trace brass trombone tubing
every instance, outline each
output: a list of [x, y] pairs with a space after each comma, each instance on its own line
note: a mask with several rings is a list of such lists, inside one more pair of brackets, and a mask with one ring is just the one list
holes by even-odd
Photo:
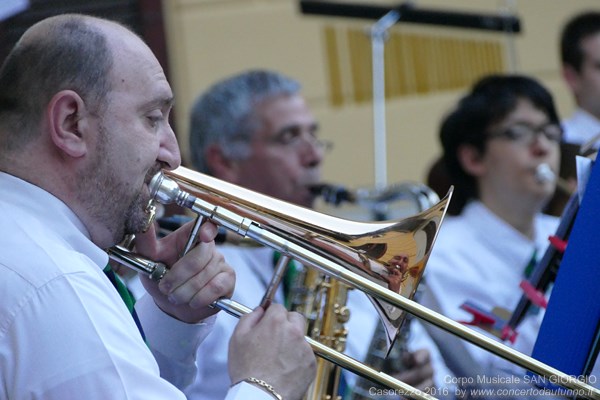
[[[387, 386], [388, 387], [397, 390], [404, 396], [419, 400], [436, 400], [436, 398], [382, 372], [376, 370], [307, 336], [304, 338], [309, 344], [315, 354], [344, 368], [356, 374]], [[145, 259], [120, 246], [116, 246], [108, 250], [109, 257], [114, 260], [127, 267], [144, 274], [155, 281], [159, 281], [167, 270], [164, 264]], [[246, 306], [230, 299], [223, 298], [213, 302], [211, 306], [226, 312], [231, 315], [238, 318], [253, 311]]]
[[[434, 400], [436, 398], [384, 373], [363, 364], [358, 361], [319, 342], [305, 335], [305, 339], [309, 344], [315, 354], [336, 364], [341, 367], [373, 381], [381, 383], [391, 388], [401, 391], [402, 395], [415, 399], [423, 399]], [[251, 312], [251, 309], [241, 304], [229, 299], [219, 299], [212, 305], [234, 316], [239, 318], [243, 315]]]
[[[501, 343], [472, 329], [468, 328], [453, 320], [429, 309], [401, 295], [379, 285], [351, 271], [344, 268], [332, 261], [260, 226], [260, 224], [246, 217], [241, 216], [221, 206], [215, 205], [194, 196], [180, 189], [174, 181], [175, 186], [165, 190], [162, 200], [157, 194], [158, 201], [174, 202], [180, 206], [187, 208], [243, 236], [248, 237], [291, 257], [306, 265], [311, 266], [353, 287], [363, 291], [369, 295], [374, 296], [402, 309], [440, 328], [530, 371], [547, 378], [552, 378], [552, 382], [573, 390], [580, 396], [592, 399], [600, 399], [600, 390]], [[163, 181], [170, 178], [163, 177]]]

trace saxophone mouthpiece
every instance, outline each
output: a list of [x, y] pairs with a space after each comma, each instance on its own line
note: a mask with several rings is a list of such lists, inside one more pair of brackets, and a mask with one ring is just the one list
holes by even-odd
[[535, 177], [538, 182], [542, 184], [545, 183], [554, 182], [557, 180], [557, 176], [551, 168], [547, 163], [542, 163], [537, 166], [535, 172]]
[[322, 196], [324, 201], [330, 204], [337, 206], [345, 202], [354, 203], [356, 200], [355, 194], [351, 191], [342, 186], [335, 185], [329, 184], [318, 184], [310, 187], [311, 193], [315, 195]]

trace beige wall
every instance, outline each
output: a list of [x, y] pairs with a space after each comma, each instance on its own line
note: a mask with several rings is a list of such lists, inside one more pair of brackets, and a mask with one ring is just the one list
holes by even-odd
[[[303, 82], [306, 97], [322, 124], [322, 137], [334, 141], [335, 147], [324, 164], [324, 175], [327, 180], [353, 187], [374, 185], [375, 180], [373, 140], [373, 110], [371, 102], [356, 102], [348, 97], [342, 106], [333, 106], [330, 100], [331, 86], [324, 33], [325, 29], [364, 29], [374, 21], [300, 14], [297, 0], [164, 0], [164, 6], [172, 83], [176, 96], [176, 129], [183, 149], [184, 161], [188, 159], [187, 148], [188, 111], [194, 98], [216, 80], [248, 68], [261, 67], [278, 70]], [[571, 111], [573, 105], [560, 76], [557, 48], [559, 30], [564, 20], [580, 10], [600, 6], [597, 0], [543, 0], [499, 1], [477, 0], [446, 1], [422, 0], [417, 3], [419, 7], [490, 13], [496, 13], [506, 9], [505, 4], [512, 5], [522, 24], [522, 32], [513, 39], [516, 71], [532, 75], [542, 80], [554, 94], [561, 114], [565, 115]], [[440, 119], [467, 86], [452, 89], [434, 89], [424, 93], [412, 93], [394, 97], [386, 100], [387, 148], [387, 182], [423, 181], [428, 167], [439, 153], [437, 130]], [[393, 34], [413, 33], [443, 37], [447, 35], [473, 40], [497, 40], [508, 51], [511, 42], [503, 36], [477, 31], [432, 27], [416, 27], [410, 24], [398, 24], [389, 32]], [[511, 69], [508, 55], [504, 60], [506, 68]], [[374, 4], [394, 4], [398, 2], [378, 1]], [[361, 54], [369, 59], [364, 61], [370, 63], [370, 53]], [[370, 0], [363, 0], [356, 3], [368, 4]], [[370, 82], [370, 72], [363, 79]], [[445, 67], [436, 63], [442, 72]]]

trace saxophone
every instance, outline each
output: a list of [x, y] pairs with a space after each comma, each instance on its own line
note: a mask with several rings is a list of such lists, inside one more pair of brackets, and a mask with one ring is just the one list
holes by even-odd
[[[319, 342], [340, 352], [345, 351], [348, 332], [346, 324], [351, 316], [351, 310], [347, 307], [348, 293], [352, 288], [311, 268], [299, 268], [287, 265], [292, 272], [284, 282], [286, 297], [286, 306], [291, 310], [301, 313], [307, 319], [307, 330], [306, 335]], [[388, 388], [363, 377], [359, 377], [352, 388], [341, 387], [342, 368], [322, 358], [318, 358], [316, 378], [307, 391], [304, 400], [360, 400], [375, 399], [379, 400], [390, 399], [389, 395], [378, 398], [369, 393], [373, 388], [386, 389]], [[407, 314], [397, 339], [388, 354], [388, 339], [382, 321], [378, 322], [367, 353], [365, 364], [385, 373], [397, 373], [406, 369], [403, 360], [406, 353], [412, 315]]]
[[[384, 220], [389, 217], [390, 205], [396, 202], [406, 201], [420, 212], [430, 207], [439, 201], [439, 196], [428, 186], [412, 182], [408, 182], [377, 189], [362, 188], [350, 190], [342, 186], [323, 184], [314, 187], [313, 191], [322, 196], [325, 202], [337, 207], [344, 203], [355, 203], [368, 210], [375, 220]], [[390, 349], [383, 322], [379, 321], [368, 348], [365, 364], [385, 373], [395, 374], [408, 369], [403, 361], [408, 351], [408, 344], [412, 315], [407, 313], [396, 341]], [[336, 334], [343, 331], [343, 338], [336, 342], [331, 337], [326, 344], [339, 346], [337, 350], [344, 351], [347, 330], [341, 328], [350, 316], [350, 311], [344, 307], [344, 318], [335, 314], [347, 300], [347, 289], [335, 289], [331, 292], [334, 297], [329, 300], [336, 305], [325, 302], [328, 308], [315, 309], [319, 304], [306, 304], [306, 309], [299, 305], [299, 309], [310, 322], [320, 311], [327, 315], [329, 310], [334, 314], [323, 316], [324, 320], [335, 320], [338, 325], [331, 331], [322, 331]], [[319, 358], [317, 378], [311, 389], [315, 389], [306, 400], [341, 400], [341, 396], [337, 395], [340, 378], [339, 372], [319, 364], [331, 364]], [[378, 398], [373, 396], [371, 389], [388, 389], [364, 377], [358, 377], [354, 386], [345, 390], [344, 397], [350, 400], [361, 400], [374, 399], [379, 400], [390, 399], [389, 394]], [[310, 285], [295, 301], [310, 301], [310, 295], [317, 283], [316, 278], [306, 278], [304, 285]], [[319, 333], [318, 325], [310, 335], [317, 340]], [[327, 284], [337, 286], [346, 286], [332, 280]], [[416, 300], [420, 292], [418, 286], [414, 295]], [[321, 390], [328, 386], [332, 387], [332, 391]], [[311, 318], [305, 312], [312, 312]]]
[[[304, 315], [307, 320], [307, 335], [325, 345], [341, 352], [345, 351], [348, 329], [344, 326], [350, 317], [350, 312], [346, 305], [348, 293], [352, 288], [311, 268], [305, 268], [296, 274], [290, 285], [287, 301], [290, 309]], [[322, 358], [318, 358], [316, 378], [309, 388], [304, 398], [306, 400], [342, 400], [340, 394], [340, 387], [342, 368]]]

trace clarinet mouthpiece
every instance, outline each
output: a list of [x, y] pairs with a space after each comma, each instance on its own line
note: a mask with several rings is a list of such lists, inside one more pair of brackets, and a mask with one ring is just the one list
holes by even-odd
[[538, 165], [535, 171], [535, 176], [538, 183], [547, 183], [556, 181], [556, 175], [549, 165], [547, 163], [543, 163]]

